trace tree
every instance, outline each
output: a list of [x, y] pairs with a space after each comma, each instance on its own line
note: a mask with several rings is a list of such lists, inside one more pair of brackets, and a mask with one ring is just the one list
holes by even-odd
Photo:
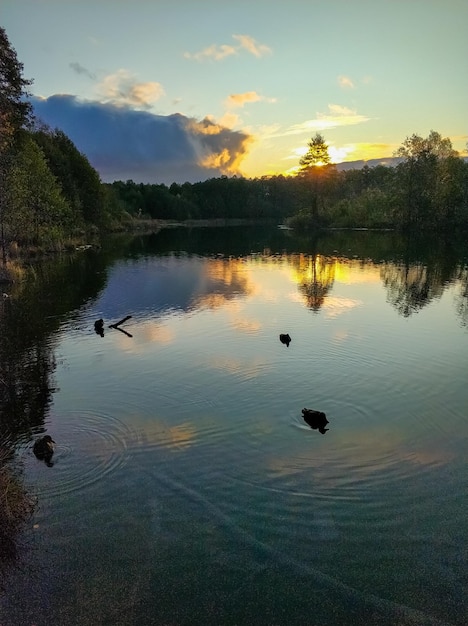
[[31, 119], [31, 104], [25, 98], [28, 94], [26, 88], [33, 82], [22, 77], [23, 64], [18, 61], [16, 52], [10, 43], [4, 29], [0, 27], [0, 150], [6, 150], [17, 132], [24, 126], [28, 125]]
[[75, 212], [76, 226], [81, 226], [80, 221], [97, 225], [102, 225], [105, 220], [104, 211], [105, 202], [102, 184], [99, 175], [89, 162], [86, 156], [80, 152], [68, 136], [62, 131], [57, 129], [53, 130], [42, 127], [33, 133], [33, 138], [41, 148], [47, 160], [50, 169], [58, 180], [62, 188], [63, 194]]
[[33, 82], [22, 77], [23, 65], [18, 61], [16, 52], [10, 43], [4, 29], [0, 27], [0, 233], [3, 265], [6, 265], [6, 253], [4, 237], [4, 220], [6, 179], [11, 160], [13, 144], [21, 128], [29, 123], [31, 119], [31, 105], [25, 98], [28, 94], [25, 88]]
[[308, 186], [308, 202], [310, 202], [310, 213], [312, 225], [316, 226], [319, 222], [319, 211], [320, 205], [323, 205], [323, 198], [324, 186], [330, 172], [335, 169], [331, 164], [331, 158], [328, 152], [328, 147], [323, 136], [319, 132], [308, 142], [308, 152], [299, 160], [300, 169], [299, 176], [306, 179], [310, 183]]
[[49, 168], [44, 155], [29, 133], [25, 133], [20, 143], [18, 151], [14, 155], [7, 179], [7, 209], [5, 213], [5, 223], [11, 240], [37, 244], [44, 243], [51, 245], [64, 237], [71, 230], [71, 213], [70, 208], [63, 196], [59, 184]]
[[449, 138], [444, 138], [437, 132], [431, 131], [427, 138], [414, 134], [406, 139], [394, 155], [403, 160], [397, 167], [400, 183], [400, 203], [405, 212], [400, 218], [404, 226], [411, 228], [424, 224], [434, 226], [440, 218], [439, 207], [436, 202], [437, 195], [436, 190], [440, 188], [440, 175], [444, 169], [440, 164], [459, 155], [453, 148]]
[[308, 144], [308, 152], [299, 160], [300, 170], [301, 173], [307, 172], [311, 167], [316, 168], [331, 164], [331, 159], [328, 152], [328, 147], [323, 136], [318, 132], [314, 137], [312, 137]]

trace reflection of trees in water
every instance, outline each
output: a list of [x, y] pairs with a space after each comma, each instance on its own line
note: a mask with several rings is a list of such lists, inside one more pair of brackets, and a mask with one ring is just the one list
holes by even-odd
[[94, 254], [83, 254], [48, 260], [36, 265], [32, 274], [23, 282], [14, 285], [9, 298], [3, 299], [0, 304], [0, 321], [2, 328], [0, 335], [0, 443], [13, 447], [18, 440], [30, 440], [33, 431], [42, 425], [49, 409], [54, 389], [53, 380], [55, 361], [53, 338], [64, 316], [79, 307], [83, 302], [96, 295], [105, 282], [104, 272], [99, 271], [101, 263]]
[[320, 254], [302, 255], [291, 255], [290, 262], [294, 268], [299, 291], [304, 297], [308, 307], [316, 312], [321, 308], [327, 295], [333, 286], [335, 276], [336, 260], [332, 258], [319, 255]]
[[15, 462], [15, 452], [18, 442], [28, 442], [43, 425], [53, 398], [53, 376], [56, 365], [54, 350], [54, 337], [62, 320], [85, 301], [95, 297], [105, 282], [104, 263], [90, 253], [51, 259], [38, 263], [25, 281], [12, 286], [8, 297], [0, 298], [0, 550], [0, 588], [2, 575], [6, 575], [7, 567], [16, 560], [20, 528], [33, 510], [34, 502], [24, 486], [22, 476]]
[[55, 359], [49, 345], [37, 344], [32, 348], [14, 356], [10, 354], [5, 362], [3, 350], [1, 356], [2, 363], [0, 369], [0, 414], [2, 418], [2, 436], [14, 439], [21, 435], [23, 437], [30, 433], [31, 429], [42, 424], [52, 399], [53, 388], [51, 379], [55, 366]]
[[460, 285], [460, 289], [459, 294], [455, 297], [456, 309], [461, 321], [462, 326], [468, 327], [468, 267], [465, 267], [460, 270], [458, 278]]
[[405, 248], [402, 252], [402, 261], [398, 263], [386, 262], [381, 268], [381, 277], [388, 293], [388, 300], [397, 310], [402, 315], [407, 317], [420, 310], [434, 299], [441, 297], [447, 285], [451, 284], [457, 277], [460, 253], [451, 241], [432, 237], [424, 237], [420, 238], [408, 238], [405, 242]]
[[404, 266], [385, 263], [381, 270], [381, 277], [386, 288], [387, 288], [388, 300], [403, 317], [408, 317], [421, 309], [432, 300], [442, 296], [444, 289], [444, 283], [440, 273], [421, 264], [404, 265]]
[[408, 317], [413, 313], [418, 312], [433, 300], [441, 297], [449, 281], [445, 279], [438, 267], [429, 267], [419, 264], [400, 266], [388, 264], [381, 269], [381, 275], [388, 292], [388, 300], [404, 317]]
[[51, 401], [53, 388], [51, 377], [56, 364], [51, 346], [44, 337], [30, 335], [35, 324], [31, 318], [42, 315], [38, 309], [27, 311], [15, 301], [8, 301], [0, 314], [3, 328], [3, 332], [0, 341], [0, 412], [1, 420], [0, 441], [10, 442], [13, 446], [16, 440], [30, 438], [32, 429], [43, 424], [46, 413]]

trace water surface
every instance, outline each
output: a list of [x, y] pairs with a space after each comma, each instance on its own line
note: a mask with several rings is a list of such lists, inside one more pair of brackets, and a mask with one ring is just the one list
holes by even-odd
[[[0, 597], [0, 624], [56, 624], [465, 624], [468, 612], [466, 487], [468, 332], [468, 269], [464, 250], [420, 241], [417, 247], [392, 234], [334, 233], [319, 240], [300, 239], [282, 230], [233, 228], [165, 231], [97, 251], [91, 250], [40, 271], [33, 286], [4, 301], [6, 371], [29, 372], [29, 384], [15, 387], [16, 400], [5, 405], [1, 438], [17, 452], [27, 486], [37, 497], [37, 510], [26, 532], [22, 563], [11, 571]], [[32, 439], [46, 431], [58, 442], [52, 468], [36, 460], [31, 451]], [[325, 436], [308, 427], [300, 415], [303, 406], [325, 411], [330, 422]], [[95, 319], [106, 321], [103, 338], [94, 332]], [[279, 341], [279, 334], [288, 332], [292, 339], [288, 348]], [[132, 314], [118, 330], [108, 325]]]

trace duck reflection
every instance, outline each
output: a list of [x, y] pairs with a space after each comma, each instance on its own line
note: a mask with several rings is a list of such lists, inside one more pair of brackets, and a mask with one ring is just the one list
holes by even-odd
[[303, 408], [302, 412], [304, 420], [312, 429], [317, 429], [321, 434], [325, 434], [329, 429], [325, 427], [329, 422], [326, 417], [326, 414], [323, 412], [311, 409]]
[[53, 466], [52, 458], [54, 451], [54, 446], [55, 442], [50, 435], [45, 435], [35, 441], [33, 448], [33, 452], [38, 460], [43, 460], [49, 467]]

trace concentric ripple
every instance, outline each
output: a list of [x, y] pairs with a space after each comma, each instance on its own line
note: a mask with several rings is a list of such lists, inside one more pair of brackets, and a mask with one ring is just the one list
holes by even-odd
[[85, 489], [95, 483], [102, 480], [109, 474], [127, 463], [129, 456], [129, 445], [135, 438], [134, 433], [120, 420], [108, 414], [77, 412], [56, 419], [48, 431], [57, 443], [50, 467], [35, 458], [30, 444], [24, 448], [22, 456], [29, 473], [35, 477], [33, 478], [38, 497], [46, 492], [48, 496], [60, 496]]

